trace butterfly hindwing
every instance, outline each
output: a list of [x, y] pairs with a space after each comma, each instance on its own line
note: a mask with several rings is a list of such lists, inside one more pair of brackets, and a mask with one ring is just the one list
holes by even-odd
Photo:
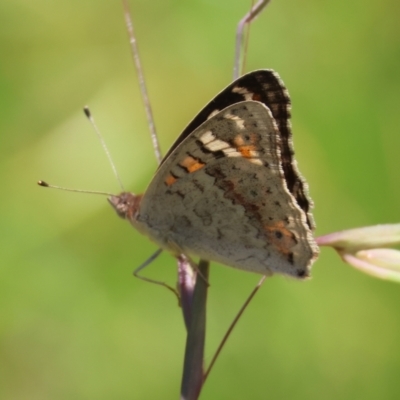
[[[318, 251], [306, 220], [306, 214], [286, 185], [281, 153], [283, 139], [270, 109], [261, 102], [248, 100], [240, 102], [235, 102], [207, 118], [189, 134], [180, 138], [165, 158], [141, 200], [136, 220], [144, 232], [164, 248], [177, 248], [189, 254], [194, 254], [204, 259], [216, 261], [234, 267], [263, 274], [278, 272], [297, 277], [309, 276], [309, 268]], [[194, 121], [200, 121], [199, 117], [205, 113], [206, 107]], [[216, 99], [222, 98], [227, 88]]]

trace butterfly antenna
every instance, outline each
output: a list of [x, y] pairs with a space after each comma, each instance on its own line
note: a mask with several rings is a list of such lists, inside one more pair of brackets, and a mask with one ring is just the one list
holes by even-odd
[[84, 190], [67, 188], [49, 184], [47, 182], [40, 180], [37, 183], [39, 186], [44, 187], [66, 191], [73, 192], [81, 193], [94, 194], [104, 195], [109, 196], [113, 196], [113, 194], [112, 193], [97, 191]]
[[112, 158], [108, 148], [101, 133], [97, 126], [88, 106], [85, 106], [83, 109], [85, 115], [88, 119], [92, 126], [104, 150], [106, 154], [114, 174], [119, 184], [122, 191], [125, 191], [123, 185]]
[[146, 85], [143, 71], [140, 60], [137, 43], [136, 37], [134, 31], [132, 19], [127, 0], [123, 0], [124, 13], [125, 17], [126, 25], [129, 37], [132, 55], [136, 69], [137, 74], [142, 98], [144, 105], [147, 117], [151, 138], [156, 158], [159, 164], [161, 163], [162, 157], [154, 120]]
[[235, 52], [234, 65], [234, 80], [238, 79], [241, 73], [240, 69], [242, 56], [241, 51], [242, 53], [243, 44], [244, 28], [246, 24], [250, 24], [261, 12], [268, 4], [271, 0], [259, 0], [251, 9], [239, 22], [237, 27], [236, 36]]

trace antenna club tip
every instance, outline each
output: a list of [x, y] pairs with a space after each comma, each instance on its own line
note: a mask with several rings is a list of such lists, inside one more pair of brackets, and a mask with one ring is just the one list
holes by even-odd
[[84, 106], [83, 110], [87, 118], [91, 118], [91, 114], [90, 110], [88, 106]]
[[44, 181], [40, 180], [36, 183], [40, 186], [45, 187], [49, 187], [49, 184]]

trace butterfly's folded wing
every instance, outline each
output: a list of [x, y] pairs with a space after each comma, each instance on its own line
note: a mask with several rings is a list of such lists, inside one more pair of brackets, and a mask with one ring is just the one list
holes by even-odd
[[212, 116], [179, 143], [160, 166], [141, 201], [136, 221], [150, 237], [165, 248], [180, 249], [189, 254], [194, 254], [202, 258], [245, 270], [264, 274], [281, 273], [297, 277], [308, 277], [311, 264], [318, 254], [318, 249], [313, 239], [306, 213], [298, 204], [296, 199], [288, 189], [282, 167], [280, 133], [270, 110], [263, 103], [252, 101], [243, 101], [230, 106]]

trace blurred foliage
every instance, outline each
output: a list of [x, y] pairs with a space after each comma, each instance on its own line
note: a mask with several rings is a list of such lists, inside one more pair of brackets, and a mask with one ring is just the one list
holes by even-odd
[[[130, 272], [155, 250], [155, 246], [114, 215], [104, 197], [53, 191], [35, 186], [38, 179], [69, 187], [119, 192], [104, 154], [82, 112], [83, 105], [89, 104], [110, 148], [126, 187], [135, 192], [144, 190], [156, 166], [130, 54], [120, 1], [77, 1], [21, 0], [0, 2], [0, 90], [1, 240], [0, 399], [178, 399], [185, 336], [184, 327], [175, 299], [167, 290], [133, 279]], [[292, 95], [295, 148], [301, 170], [308, 181], [316, 207], [317, 235], [353, 227], [399, 221], [399, 161], [400, 25], [398, 21], [399, 3], [392, 0], [339, 2], [274, 0], [252, 27], [246, 69], [267, 68], [277, 69]], [[202, 399], [259, 399], [272, 398], [311, 399], [394, 399], [399, 395], [400, 345], [400, 286], [373, 279], [344, 265], [332, 250], [325, 249], [313, 269], [313, 279], [304, 284], [277, 276], [267, 281], [236, 328], [205, 386]], [[250, 1], [130, 1], [161, 144], [165, 151], [196, 111], [231, 80], [235, 26], [250, 5]], [[216, 265], [211, 268], [207, 352], [209, 359], [232, 318], [259, 277]], [[154, 262], [146, 274], [173, 283], [176, 278], [174, 260], [167, 253]]]

